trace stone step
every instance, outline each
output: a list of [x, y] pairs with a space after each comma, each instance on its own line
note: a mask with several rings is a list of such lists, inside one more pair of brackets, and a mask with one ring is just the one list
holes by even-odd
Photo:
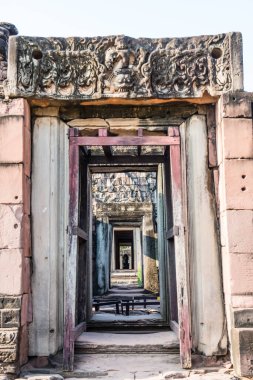
[[137, 274], [136, 272], [126, 271], [119, 271], [117, 272], [112, 272], [111, 274], [111, 278], [126, 277], [127, 279], [127, 277], [132, 278], [132, 277], [134, 278], [136, 277], [137, 279]]
[[136, 279], [111, 279], [111, 285], [119, 285], [123, 284], [121, 285], [127, 284], [125, 285], [129, 284], [134, 285], [138, 285], [138, 280]]
[[138, 280], [137, 273], [132, 271], [116, 271], [118, 272], [113, 272], [111, 275], [111, 285], [138, 285]]
[[103, 353], [107, 354], [112, 353], [129, 353], [133, 354], [136, 353], [140, 354], [145, 353], [179, 353], [179, 343], [175, 333], [171, 331], [153, 332], [148, 332], [141, 333], [138, 331], [137, 333], [111, 332], [88, 332], [81, 334], [75, 343], [75, 352], [78, 353], [94, 354]]

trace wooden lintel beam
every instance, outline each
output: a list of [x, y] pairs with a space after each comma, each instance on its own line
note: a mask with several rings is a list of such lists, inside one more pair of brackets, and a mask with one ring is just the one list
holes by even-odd
[[[112, 153], [111, 148], [112, 147], [103, 145], [102, 147], [105, 155], [107, 158], [111, 158], [113, 156]], [[107, 131], [107, 129], [105, 128], [99, 128], [98, 131], [98, 136], [101, 137], [106, 137], [108, 136]]]
[[180, 145], [180, 137], [162, 136], [145, 136], [141, 137], [135, 136], [121, 136], [113, 137], [109, 136], [105, 137], [105, 136], [100, 137], [80, 136], [78, 137], [70, 137], [70, 143], [79, 145], [80, 146], [122, 146], [136, 146], [140, 145], [147, 146], [161, 146], [176, 145]]
[[79, 137], [79, 129], [77, 128], [69, 128], [68, 132], [69, 138], [75, 137], [73, 138]]
[[83, 230], [79, 227], [78, 226], [74, 226], [72, 229], [72, 231], [73, 235], [77, 235], [80, 238], [87, 241], [88, 239], [88, 234]]
[[168, 130], [168, 136], [173, 137], [175, 137], [180, 136], [179, 127], [172, 126], [174, 127], [169, 127]]
[[163, 163], [164, 161], [164, 156], [162, 155], [153, 156], [151, 155], [132, 156], [128, 155], [130, 156], [113, 156], [109, 158], [108, 157], [98, 156], [90, 156], [88, 160], [88, 164], [92, 165], [113, 164], [124, 164], [128, 165], [137, 164], [156, 164]]

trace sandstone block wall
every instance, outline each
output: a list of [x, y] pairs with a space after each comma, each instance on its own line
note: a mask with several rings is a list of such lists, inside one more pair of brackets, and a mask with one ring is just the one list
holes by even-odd
[[237, 374], [246, 376], [253, 375], [253, 352], [251, 347], [253, 339], [253, 146], [252, 123], [252, 95], [245, 93], [237, 93], [222, 96], [217, 106], [217, 149], [219, 176], [219, 194], [221, 249], [222, 255], [223, 279], [227, 319], [233, 363]]
[[1, 270], [0, 279], [0, 373], [14, 373], [18, 371], [19, 366], [27, 361], [28, 339], [27, 325], [31, 320], [31, 290], [30, 286], [31, 260], [30, 217], [30, 181], [31, 141], [29, 105], [24, 99], [16, 99], [8, 102], [0, 101], [0, 222], [0, 266]]

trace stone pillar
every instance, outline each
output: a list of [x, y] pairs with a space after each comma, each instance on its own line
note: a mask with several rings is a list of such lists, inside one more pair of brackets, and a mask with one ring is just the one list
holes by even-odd
[[114, 233], [114, 229], [112, 226], [112, 246], [110, 256], [111, 254], [111, 274], [114, 270], [115, 272], [115, 244]]
[[234, 93], [236, 94], [225, 95], [220, 99], [217, 108], [217, 137], [219, 180], [219, 190], [221, 237], [223, 270], [223, 278], [228, 329], [233, 363], [237, 376], [253, 376], [253, 353], [252, 349], [253, 335], [253, 245], [253, 175], [253, 164], [252, 105], [253, 98], [244, 93]]
[[30, 269], [31, 265], [30, 212], [30, 175], [31, 153], [30, 118], [29, 104], [21, 98], [6, 102], [0, 101], [0, 222], [0, 266], [1, 270], [0, 281], [0, 373], [11, 374], [18, 372], [19, 366], [27, 362], [28, 348], [28, 324], [32, 321], [31, 304]]
[[139, 286], [143, 286], [143, 259], [141, 241], [141, 232], [139, 227], [138, 227], [134, 229], [134, 245], [135, 265], [135, 272], [137, 273], [138, 283]]
[[146, 212], [143, 218], [143, 255], [144, 285], [144, 289], [148, 290], [152, 292], [159, 292], [158, 273], [156, 262], [157, 260], [157, 244], [156, 240], [157, 238], [153, 228], [153, 216], [151, 212]]
[[195, 115], [190, 118], [180, 127], [182, 146], [185, 146], [186, 171], [187, 183], [188, 223], [190, 268], [190, 287], [192, 319], [192, 346], [194, 350], [201, 352], [208, 356], [217, 355], [223, 355], [227, 353], [227, 338], [223, 300], [221, 274], [221, 263], [219, 251], [218, 228], [218, 222], [216, 216], [216, 204], [214, 188], [212, 167], [210, 161], [210, 151], [208, 151], [208, 133], [209, 129], [207, 119], [209, 123], [209, 116], [199, 115]]
[[96, 224], [96, 279], [95, 284], [96, 282], [96, 289], [93, 290], [99, 295], [103, 295], [109, 290], [110, 274], [110, 258], [109, 260], [110, 249], [111, 233], [112, 227], [109, 223], [107, 217], [102, 217], [97, 219]]

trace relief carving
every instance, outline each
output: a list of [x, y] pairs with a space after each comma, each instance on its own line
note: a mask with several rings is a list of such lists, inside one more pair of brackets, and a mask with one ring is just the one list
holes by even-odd
[[21, 300], [21, 296], [1, 296], [0, 299], [0, 373], [15, 373], [17, 368], [17, 353], [19, 341], [20, 315]]
[[[23, 96], [48, 97], [67, 99], [95, 99], [103, 97], [142, 98], [152, 97], [156, 98], [183, 97], [191, 97], [202, 96], [206, 90], [213, 95], [231, 90], [232, 83], [230, 42], [231, 34], [223, 34], [215, 36], [205, 36], [189, 38], [157, 39], [135, 39], [125, 36], [115, 36], [91, 38], [48, 38], [16, 37], [17, 44], [16, 53], [17, 75], [16, 82], [12, 90]], [[8, 78], [11, 82], [14, 78]]]
[[152, 203], [156, 203], [156, 174], [152, 172], [150, 173], [138, 173], [132, 172], [130, 173], [113, 173], [93, 174], [92, 181], [92, 194], [94, 195], [93, 202], [102, 203], [122, 203], [120, 204], [129, 203], [138, 203], [143, 202]]
[[2, 330], [1, 328], [0, 333], [0, 348], [6, 348], [16, 346], [18, 342], [18, 329], [6, 329]]
[[17, 354], [16, 350], [2, 350], [1, 348], [0, 355], [0, 362], [5, 363], [11, 363], [15, 362], [17, 358]]
[[8, 44], [9, 36], [17, 34], [18, 32], [15, 26], [12, 24], [1, 22], [0, 25], [0, 96], [4, 95], [3, 94], [3, 81], [6, 80], [7, 76], [7, 68], [8, 48]]

